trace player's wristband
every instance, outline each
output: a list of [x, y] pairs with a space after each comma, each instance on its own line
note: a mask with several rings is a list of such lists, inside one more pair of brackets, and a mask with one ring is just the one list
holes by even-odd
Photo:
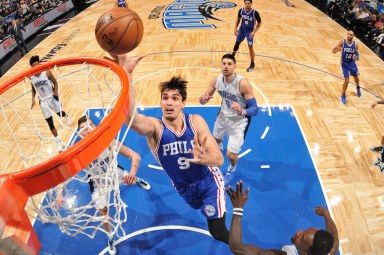
[[242, 208], [234, 208], [233, 211], [233, 215], [243, 216], [244, 209]]

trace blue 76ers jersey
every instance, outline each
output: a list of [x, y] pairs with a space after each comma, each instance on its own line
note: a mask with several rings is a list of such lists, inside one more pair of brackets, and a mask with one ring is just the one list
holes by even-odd
[[248, 30], [253, 30], [255, 25], [255, 17], [254, 19], [255, 13], [254, 15], [255, 10], [253, 8], [248, 14], [245, 9], [246, 8], [242, 8], [241, 11], [241, 28], [244, 28]]
[[356, 45], [354, 40], [351, 45], [348, 45], [347, 41], [344, 38], [343, 44], [341, 58], [342, 62], [354, 62], [353, 55], [355, 54], [356, 50]]
[[154, 151], [154, 155], [174, 184], [182, 184], [193, 183], [205, 179], [210, 173], [210, 169], [206, 166], [189, 162], [188, 159], [193, 158], [193, 154], [188, 152], [188, 150], [193, 149], [194, 143], [193, 139], [196, 132], [191, 121], [191, 115], [184, 115], [183, 117], [184, 127], [180, 134], [176, 134], [170, 127], [169, 128], [163, 120], [162, 122], [162, 131], [159, 137], [159, 141], [156, 150]]

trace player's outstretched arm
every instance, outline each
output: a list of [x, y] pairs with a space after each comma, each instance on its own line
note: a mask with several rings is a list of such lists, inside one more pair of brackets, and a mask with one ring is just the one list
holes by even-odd
[[343, 45], [343, 41], [340, 41], [334, 48], [332, 51], [333, 54], [334, 52], [334, 54], [340, 51], [341, 51]]
[[242, 218], [244, 211], [244, 206], [248, 198], [249, 187], [243, 193], [243, 185], [242, 181], [236, 182], [236, 191], [230, 186], [226, 187], [226, 191], [230, 199], [234, 209], [231, 225], [230, 231], [229, 242], [230, 250], [236, 255], [281, 255], [286, 254], [285, 252], [276, 250], [265, 250], [257, 246], [248, 244], [244, 244], [242, 238]]
[[213, 99], [213, 95], [216, 90], [215, 86], [218, 76], [216, 76], [216, 77], [212, 79], [208, 88], [200, 97], [199, 100], [200, 104], [205, 105], [212, 97]]
[[329, 212], [326, 208], [319, 206], [315, 208], [315, 213], [320, 216], [323, 216], [325, 221], [326, 226], [326, 230], [332, 235], [334, 240], [334, 244], [329, 254], [331, 255], [335, 255], [338, 250], [339, 246], [338, 230], [337, 229], [336, 225], [333, 220]]
[[224, 160], [223, 156], [218, 146], [216, 141], [210, 132], [209, 128], [207, 124], [203, 118], [199, 115], [193, 115], [192, 118], [193, 125], [197, 133], [194, 139], [194, 148], [191, 152], [193, 153], [194, 157], [193, 159], [189, 159], [189, 162], [195, 163], [203, 165], [219, 167], [223, 164]]
[[[124, 145], [121, 145], [121, 147], [119, 153], [126, 157], [127, 158], [131, 159], [131, 168], [128, 174], [123, 177], [123, 180], [125, 183], [133, 185], [136, 184], [136, 177], [139, 167], [141, 160], [141, 159], [140, 155], [133, 150], [128, 147]], [[118, 141], [117, 146], [120, 146], [120, 144]]]
[[134, 95], [134, 92], [132, 88], [133, 81], [132, 74], [134, 70], [137, 65], [145, 56], [145, 55], [133, 58], [129, 57], [127, 53], [123, 55], [111, 55], [114, 59], [125, 71], [129, 79], [130, 85], [132, 86], [129, 93], [130, 99], [130, 109], [126, 119], [126, 123], [128, 126], [132, 120], [131, 128], [139, 134], [144, 135], [148, 137], [152, 137], [155, 131], [155, 127], [158, 121], [154, 118], [143, 115], [138, 113], [136, 109], [136, 99]]

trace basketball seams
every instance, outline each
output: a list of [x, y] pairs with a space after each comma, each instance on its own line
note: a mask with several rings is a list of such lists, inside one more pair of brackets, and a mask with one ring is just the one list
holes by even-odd
[[[99, 41], [100, 38], [103, 34], [106, 29], [107, 29], [116, 22], [120, 21], [119, 20], [128, 16], [135, 16], [126, 27], [126, 29], [123, 34], [124, 35], [127, 30], [127, 29], [130, 25], [130, 24], [134, 19], [135, 21], [137, 20], [136, 16], [138, 16], [134, 13], [131, 13], [131, 12], [114, 19], [114, 21], [113, 22], [109, 22], [109, 24], [102, 30], [98, 33], [97, 41]], [[116, 43], [115, 47], [111, 50], [109, 51], [111, 51], [115, 48], [118, 43]], [[120, 43], [122, 36], [119, 40]]]
[[[115, 44], [115, 46], [109, 51], [111, 52], [117, 47], [122, 39], [125, 35], [125, 34], [130, 27], [132, 22], [135, 21], [136, 21], [136, 25], [137, 23], [137, 21], [136, 16], [133, 20], [132, 18], [129, 23], [126, 27], [124, 31], [119, 39]], [[137, 41], [137, 35], [136, 37], [136, 41], [135, 44]]]

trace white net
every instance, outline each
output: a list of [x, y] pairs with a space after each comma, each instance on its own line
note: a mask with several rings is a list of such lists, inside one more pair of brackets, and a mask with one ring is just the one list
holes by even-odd
[[[59, 100], [55, 99], [49, 94], [45, 95], [41, 92], [35, 77], [25, 77], [23, 81], [9, 89], [0, 96], [0, 120], [2, 124], [0, 128], [0, 153], [8, 156], [0, 159], [0, 164], [11, 173], [34, 166], [57, 155], [61, 151], [74, 146], [82, 137], [77, 127], [77, 120], [84, 115], [96, 125], [101, 125], [106, 116], [111, 112], [119, 99], [122, 87], [120, 79], [110, 68], [86, 63], [80, 63], [62, 67], [55, 66], [50, 71], [56, 79], [58, 84]], [[118, 133], [116, 138], [104, 152], [88, 167], [75, 176], [42, 194], [31, 197], [26, 209], [31, 218], [36, 217], [44, 223], [53, 223], [58, 224], [62, 232], [72, 235], [83, 234], [93, 238], [97, 231], [109, 232], [102, 226], [109, 225], [113, 232], [120, 236], [125, 235], [122, 225], [127, 219], [126, 210], [127, 206], [121, 198], [119, 188], [122, 170], [117, 164], [117, 153], [124, 141], [129, 128], [125, 128], [123, 133]], [[45, 120], [47, 116], [52, 116], [57, 133], [56, 138]], [[32, 109], [31, 82], [36, 90], [36, 104]], [[107, 208], [108, 212], [103, 215], [99, 213], [102, 208]], [[56, 109], [49, 101], [56, 100]], [[62, 111], [68, 114], [63, 116]]]

